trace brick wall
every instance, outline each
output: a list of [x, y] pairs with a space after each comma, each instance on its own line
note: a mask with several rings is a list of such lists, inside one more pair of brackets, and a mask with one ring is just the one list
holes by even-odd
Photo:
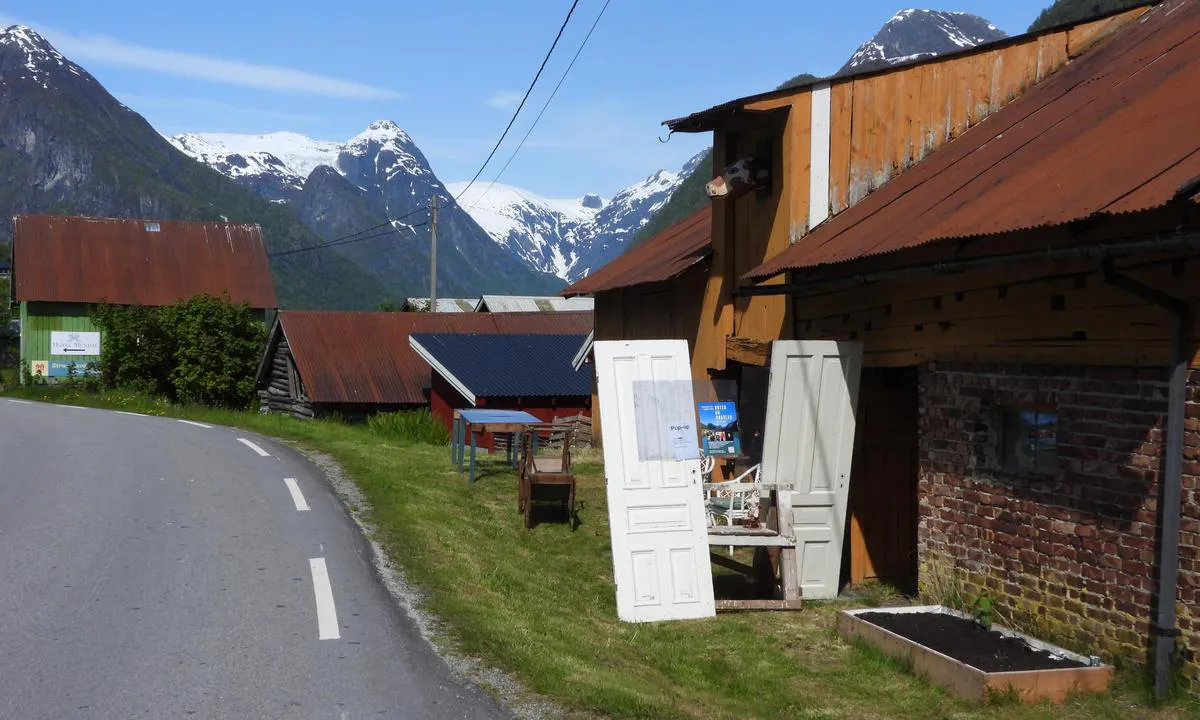
[[[1159, 486], [1167, 388], [1165, 371], [1128, 368], [930, 363], [920, 370], [919, 548], [922, 590], [937, 595], [956, 586], [969, 596], [985, 588], [996, 602], [997, 619], [1080, 652], [1145, 663], [1155, 584]], [[1200, 540], [1197, 481], [1200, 470], [1200, 402], [1200, 375], [1193, 373], [1189, 385], [1178, 607], [1184, 645], [1200, 648], [1200, 564], [1196, 550]], [[1058, 412], [1058, 470], [1050, 476], [1021, 475], [1004, 470], [997, 457], [1000, 408], [1033, 406]], [[1200, 680], [1195, 665], [1188, 664], [1187, 675]]]

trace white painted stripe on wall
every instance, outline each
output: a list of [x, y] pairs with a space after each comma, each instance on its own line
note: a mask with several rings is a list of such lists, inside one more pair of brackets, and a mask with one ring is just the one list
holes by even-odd
[[177, 423], [178, 422], [189, 425], [206, 429], [210, 429], [214, 426], [210, 425], [193, 421], [181, 419], [177, 419]]
[[288, 489], [297, 511], [304, 512], [311, 510], [301, 491], [295, 478], [285, 478], [284, 481]]
[[340, 638], [340, 631], [338, 625], [335, 605], [327, 568], [324, 558], [311, 558], [310, 563], [318, 621], [318, 636], [320, 640]]
[[810, 190], [808, 228], [810, 230], [828, 218], [830, 201], [830, 176], [831, 88], [830, 82], [822, 82], [813, 86], [811, 93], [810, 172]]
[[242, 443], [262, 457], [268, 457], [269, 453], [251, 441], [245, 438], [238, 438], [238, 442]]

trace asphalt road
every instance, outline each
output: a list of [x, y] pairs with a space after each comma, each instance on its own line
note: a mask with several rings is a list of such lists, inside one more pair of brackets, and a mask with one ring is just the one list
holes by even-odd
[[457, 681], [391, 599], [373, 572], [366, 542], [318, 471], [297, 454], [268, 440], [226, 427], [201, 427], [170, 419], [0, 399], [0, 718], [482, 718], [507, 716], [484, 692]]

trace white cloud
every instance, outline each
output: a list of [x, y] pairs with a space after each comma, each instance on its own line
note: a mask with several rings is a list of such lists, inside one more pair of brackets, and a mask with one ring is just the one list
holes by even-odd
[[521, 92], [505, 91], [497, 91], [484, 100], [484, 104], [490, 107], [500, 110], [511, 110], [517, 107], [523, 96]]
[[[198, 97], [144, 95], [117, 91], [113, 95], [128, 107], [138, 111], [143, 108], [152, 108], [158, 110], [178, 111], [183, 110], [211, 113], [222, 118], [236, 117], [254, 120], [263, 120], [290, 123], [316, 124], [325, 122], [325, 118], [319, 115], [283, 112], [235, 105]], [[205, 131], [218, 131], [207, 127]]]
[[[321, 75], [293, 68], [228, 59], [205, 55], [146, 47], [99, 35], [82, 35], [47, 27], [34, 27], [62, 53], [76, 61], [131, 68], [169, 75], [257, 89], [351, 99], [398, 99], [401, 95], [391, 90], [353, 81]], [[0, 16], [0, 27], [18, 23], [11, 18]]]

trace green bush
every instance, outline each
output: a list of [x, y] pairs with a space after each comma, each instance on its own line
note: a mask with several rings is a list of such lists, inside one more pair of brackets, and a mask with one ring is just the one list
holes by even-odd
[[99, 367], [105, 387], [165, 396], [173, 401], [238, 409], [246, 407], [253, 397], [255, 371], [262, 352], [266, 331], [247, 304], [234, 305], [226, 295], [220, 298], [202, 295], [165, 307], [99, 305], [92, 309], [91, 317], [104, 334]]
[[384, 438], [406, 442], [435, 445], [445, 445], [449, 443], [449, 433], [432, 415], [427, 409], [389, 413], [380, 413], [368, 417], [368, 425], [371, 431]]

